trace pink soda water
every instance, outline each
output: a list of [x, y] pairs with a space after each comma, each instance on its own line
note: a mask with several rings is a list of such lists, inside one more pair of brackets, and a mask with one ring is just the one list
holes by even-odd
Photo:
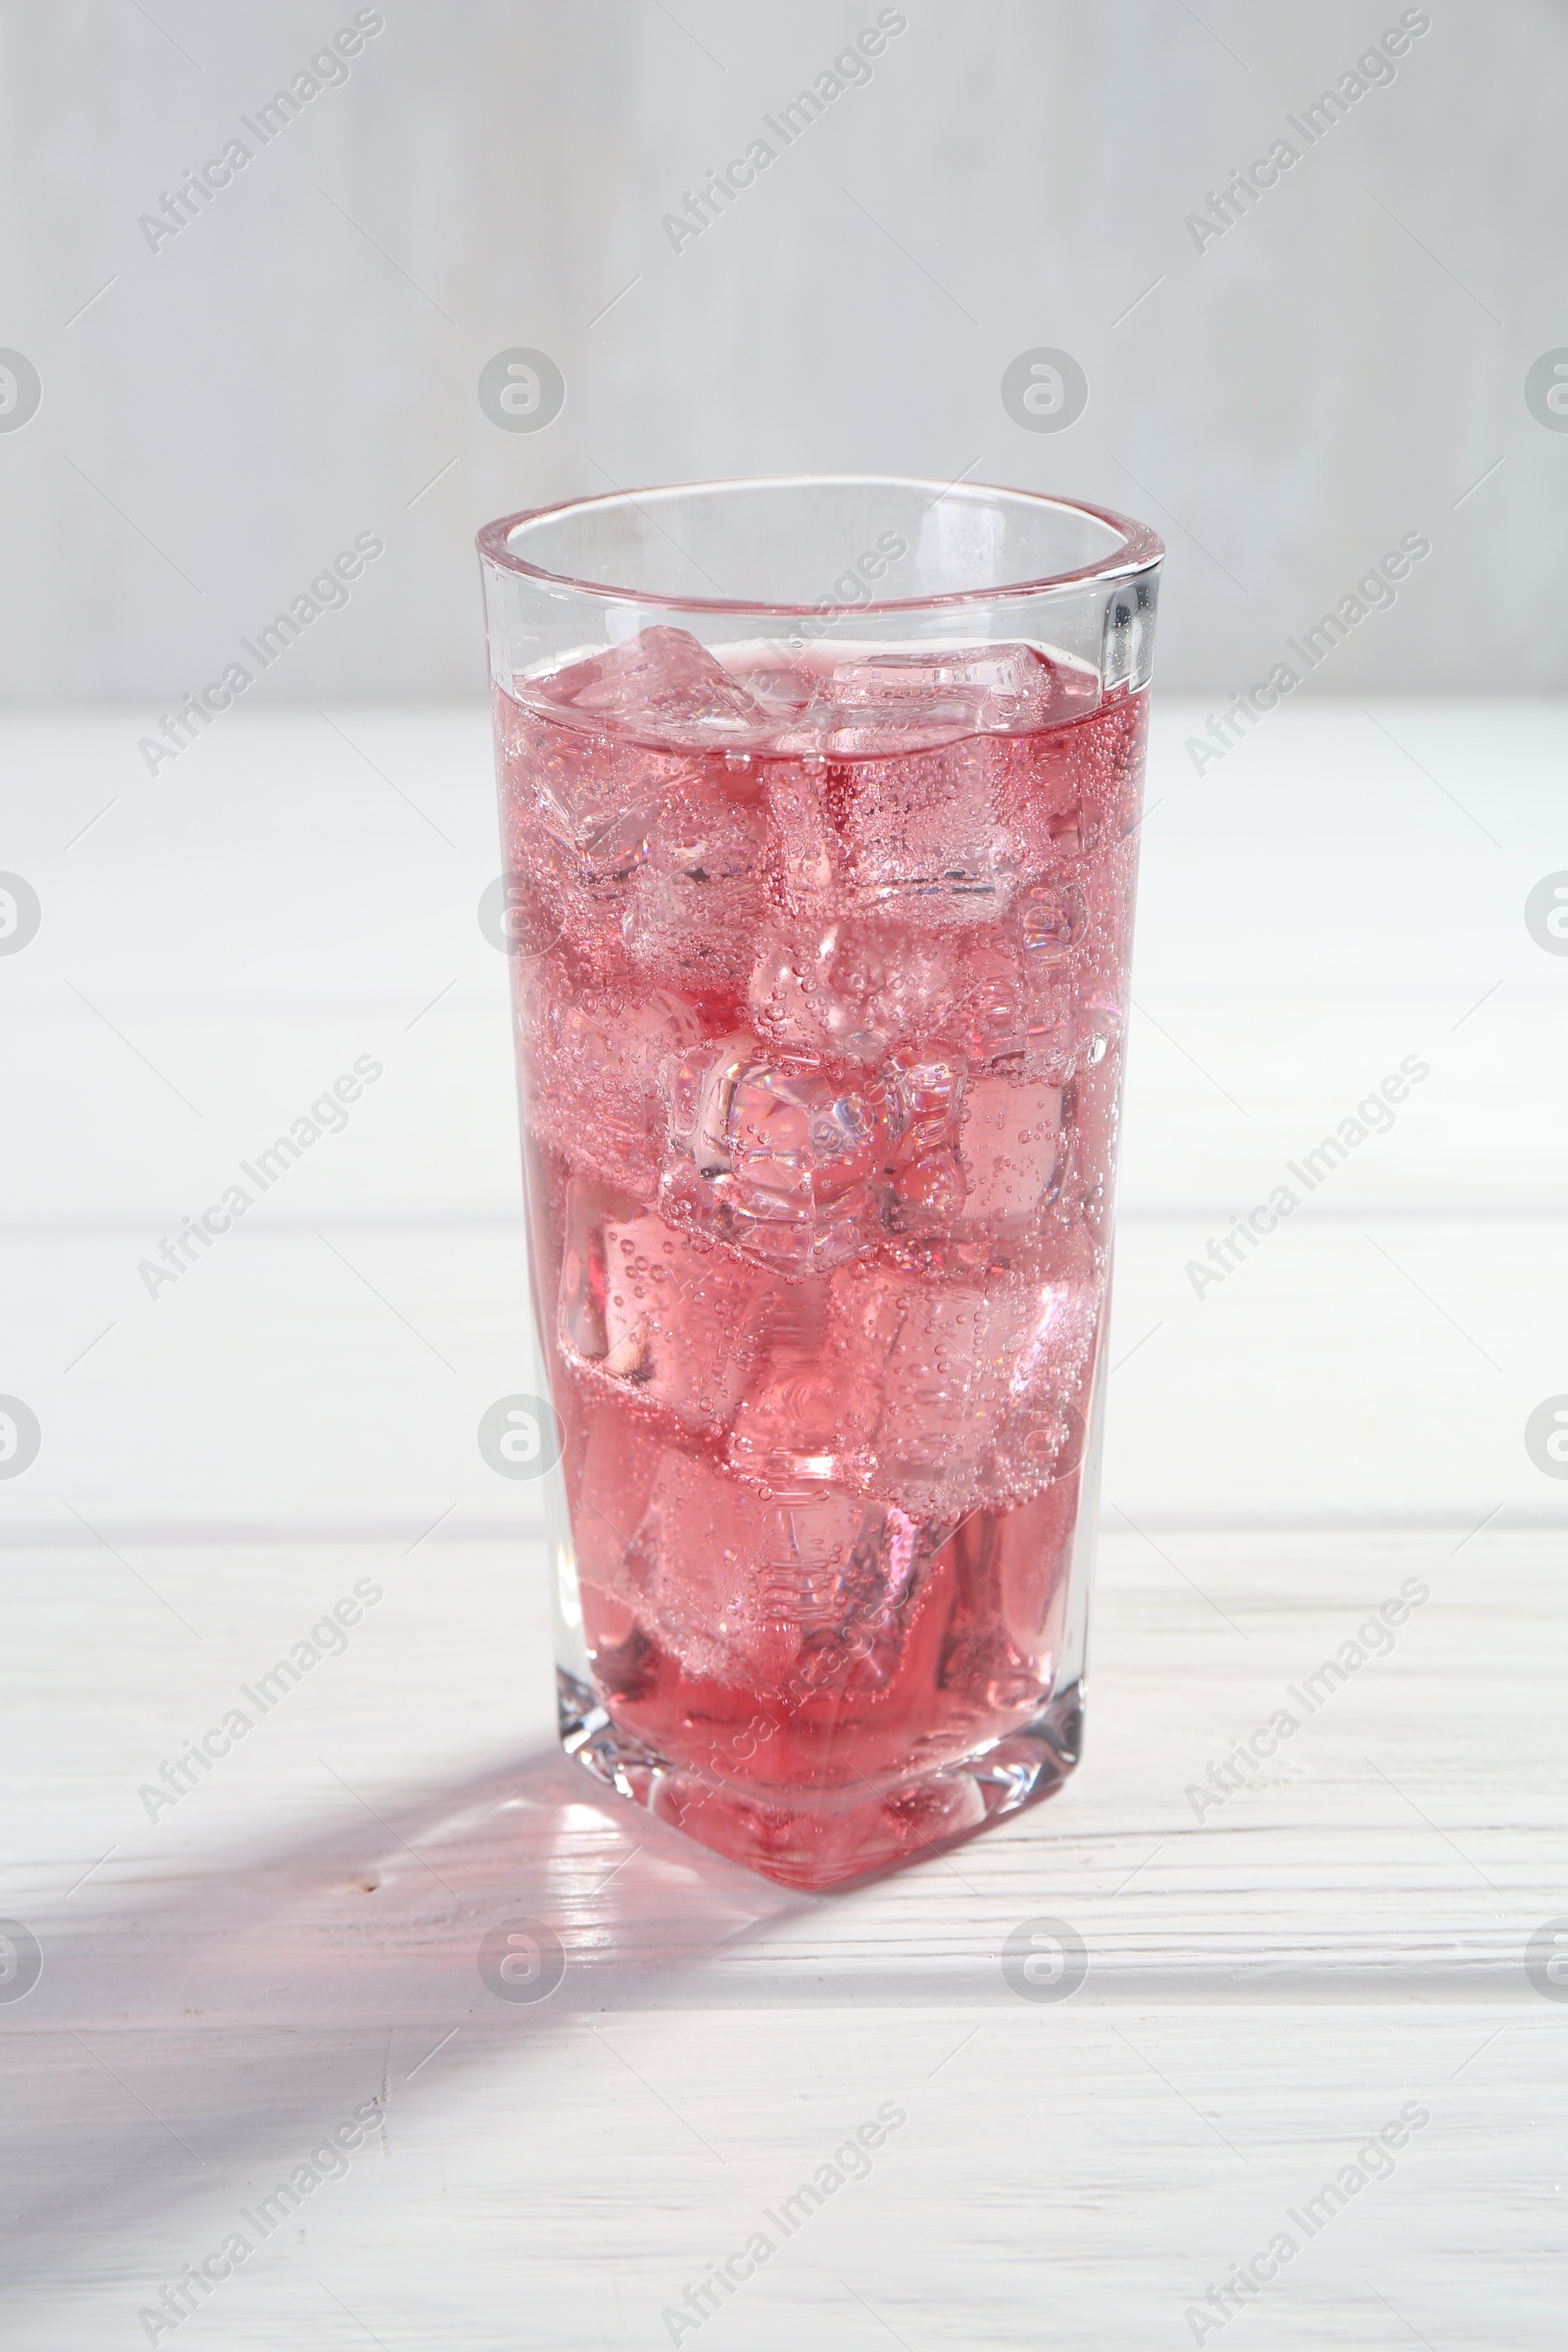
[[868, 649], [734, 644], [710, 652], [683, 630], [659, 626], [497, 694], [497, 729], [534, 1298], [557, 1409], [589, 1684], [567, 1689], [568, 1740], [602, 1775], [700, 1838], [790, 1885], [829, 1886], [966, 1834], [1039, 1772], [1029, 1732], [1060, 1698], [1072, 1548], [1104, 1312], [1147, 692], [1102, 692], [1094, 670], [1026, 645]]

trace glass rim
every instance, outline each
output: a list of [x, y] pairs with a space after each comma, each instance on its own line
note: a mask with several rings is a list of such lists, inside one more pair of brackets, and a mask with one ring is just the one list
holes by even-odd
[[[1010, 602], [1099, 581], [1108, 584], [1152, 570], [1165, 556], [1164, 544], [1151, 528], [1115, 510], [1016, 486], [963, 482], [938, 483], [916, 475], [803, 473], [737, 477], [654, 485], [576, 497], [504, 515], [482, 525], [475, 537], [481, 562], [553, 590], [567, 590], [603, 601], [661, 611], [794, 617], [946, 611]], [[527, 561], [508, 544], [518, 528], [615, 504], [631, 507], [696, 493], [766, 490], [800, 491], [828, 487], [928, 491], [932, 507], [956, 493], [966, 498], [997, 497], [1102, 523], [1118, 534], [1120, 544], [1090, 564], [1019, 581], [893, 600], [838, 602], [828, 598], [807, 603], [646, 592], [578, 576]]]

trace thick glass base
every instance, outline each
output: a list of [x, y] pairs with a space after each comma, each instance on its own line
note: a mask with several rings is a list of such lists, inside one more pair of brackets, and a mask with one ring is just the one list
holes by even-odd
[[563, 1747], [597, 1779], [706, 1845], [785, 1886], [813, 1892], [848, 1886], [962, 1841], [997, 1820], [1052, 1793], [1078, 1763], [1082, 1743], [1083, 1687], [1078, 1681], [1058, 1691], [1035, 1718], [984, 1749], [924, 1777], [885, 1788], [836, 1788], [814, 1796], [720, 1780], [671, 1762], [617, 1726], [592, 1689], [565, 1672], [557, 1673]]

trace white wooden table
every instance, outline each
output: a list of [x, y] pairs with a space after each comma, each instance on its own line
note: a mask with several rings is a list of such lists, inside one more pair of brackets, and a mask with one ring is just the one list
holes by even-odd
[[[25, 2348], [496, 2347], [1010, 2347], [1558, 2346], [1563, 2336], [1565, 1984], [1525, 1964], [1531, 1936], [1568, 1909], [1561, 1636], [1568, 1489], [1530, 1460], [1526, 1417], [1568, 1384], [1564, 1034], [1568, 966], [1526, 932], [1526, 893], [1568, 861], [1560, 705], [1322, 704], [1281, 713], [1199, 781], [1181, 748], [1202, 713], [1163, 705], [1152, 757], [1088, 1760], [1062, 1795], [948, 1858], [829, 1900], [788, 1896], [608, 1799], [557, 1757], [534, 1491], [494, 1478], [473, 1440], [482, 1408], [531, 1381], [503, 968], [474, 916], [497, 860], [483, 710], [232, 715], [152, 783], [134, 752], [143, 714], [8, 722], [0, 739], [0, 861], [39, 894], [38, 936], [0, 964], [6, 1143], [0, 1386], [38, 1415], [38, 1458], [0, 1486], [7, 1623], [5, 1913], [40, 1939], [41, 1981], [3, 2002], [7, 2343]], [[153, 1297], [137, 1269], [363, 1055], [384, 1073], [243, 1219]], [[1431, 1073], [1257, 1250], [1199, 1297], [1185, 1269], [1409, 1055]], [[364, 1579], [382, 1595], [246, 1739], [153, 1819], [138, 1792]], [[565, 1980], [538, 2005], [496, 2000], [476, 1972], [480, 1937], [522, 1916], [560, 1933]], [[1089, 1974], [1068, 1999], [1020, 1997], [1001, 1970], [1006, 1936], [1042, 1916], [1082, 1936]], [[1408, 1579], [1430, 1596], [1311, 1713], [1289, 1698]], [[880, 2146], [788, 2234], [769, 2218], [880, 2110], [904, 2113]], [[175, 2327], [137, 2314], [236, 2232], [253, 2248]], [[1300, 1728], [1212, 1804], [1188, 1793], [1282, 1706]], [[775, 2250], [697, 2327], [685, 2295], [762, 2230]], [[264, 2237], [255, 2209], [342, 2125], [354, 2152], [323, 2155]], [[1400, 2112], [1362, 2187], [1319, 2195]], [[1297, 2241], [1231, 2295], [1204, 2297], [1285, 2232]]]

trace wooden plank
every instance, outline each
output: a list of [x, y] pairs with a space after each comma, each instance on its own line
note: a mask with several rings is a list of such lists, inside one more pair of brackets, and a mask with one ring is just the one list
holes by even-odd
[[[40, 888], [47, 926], [1, 973], [0, 1071], [15, 1134], [0, 1244], [8, 1389], [34, 1400], [45, 1448], [0, 1494], [11, 1669], [0, 1745], [10, 1832], [0, 1907], [40, 1936], [44, 1977], [0, 2018], [7, 2045], [11, 2312], [28, 2352], [147, 2341], [136, 2314], [361, 2107], [365, 2139], [175, 2331], [193, 2346], [662, 2345], [710, 2265], [768, 2230], [770, 2259], [695, 2331], [711, 2346], [1063, 2344], [1554, 2344], [1563, 2007], [1530, 1941], [1568, 1908], [1560, 1863], [1563, 1492], [1524, 1451], [1525, 1415], [1567, 1384], [1555, 1308], [1568, 1268], [1560, 1032], [1568, 968], [1524, 932], [1524, 893], [1556, 865], [1564, 718], [1553, 705], [1457, 703], [1288, 710], [1200, 779], [1182, 746], [1205, 713], [1169, 705], [1155, 729], [1128, 1107], [1104, 1521], [1086, 1765], [1060, 1796], [949, 1857], [830, 1900], [785, 1895], [607, 1797], [555, 1751], [543, 1555], [533, 1498], [489, 1474], [473, 1441], [479, 1411], [531, 1377], [502, 964], [473, 916], [496, 860], [483, 714], [348, 711], [238, 721], [152, 790], [126, 775], [127, 718], [7, 722], [8, 774], [26, 776], [6, 858]], [[384, 1075], [223, 1242], [152, 1297], [137, 1266], [361, 1053]], [[1188, 1271], [1408, 1054], [1431, 1074], [1213, 1283]], [[346, 1593], [371, 1585], [359, 1624], [172, 1805], [140, 1795]], [[477, 1972], [480, 1937], [522, 1916], [560, 1934], [566, 1973], [538, 2007], [497, 2002]], [[1083, 1937], [1089, 1968], [1064, 2001], [1020, 1996], [1001, 1965], [1009, 1933], [1047, 1918]], [[789, 2233], [769, 2216], [889, 2102], [906, 2119]], [[1427, 2117], [1354, 2193], [1302, 2208], [1411, 2103]], [[1284, 2230], [1299, 2242], [1274, 2281], [1248, 2280], [1222, 2329], [1205, 2296]], [[1424, 1594], [1385, 1642], [1372, 1612]]]

